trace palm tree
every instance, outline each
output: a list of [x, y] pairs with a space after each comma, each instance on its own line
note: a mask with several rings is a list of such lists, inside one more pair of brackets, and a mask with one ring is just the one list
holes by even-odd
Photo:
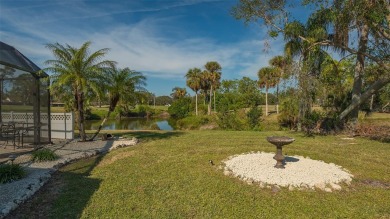
[[207, 71], [202, 71], [200, 78], [201, 78], [201, 89], [200, 93], [203, 95], [204, 99], [204, 105], [206, 105], [206, 101], [208, 98], [208, 96], [211, 85], [209, 78], [210, 78], [210, 73]]
[[172, 92], [171, 97], [172, 95], [173, 99], [179, 99], [185, 96], [186, 96], [187, 92], [185, 88], [175, 87], [172, 89], [173, 94]]
[[188, 71], [186, 75], [187, 80], [186, 82], [188, 87], [189, 87], [195, 92], [196, 100], [196, 115], [198, 115], [198, 92], [201, 88], [201, 73], [202, 73], [201, 69], [197, 68], [193, 68]]
[[259, 79], [258, 84], [260, 88], [265, 88], [266, 92], [266, 116], [268, 116], [268, 89], [275, 86], [276, 85], [279, 78], [278, 77], [277, 69], [273, 67], [263, 67], [265, 68], [261, 68], [258, 72], [258, 77]]
[[99, 83], [103, 73], [108, 69], [114, 67], [115, 62], [103, 59], [109, 49], [105, 48], [94, 52], [90, 52], [89, 49], [91, 42], [86, 42], [78, 49], [67, 44], [64, 46], [58, 43], [52, 44], [47, 44], [46, 46], [54, 55], [55, 59], [45, 61], [45, 64], [50, 66], [44, 70], [53, 72], [52, 78], [54, 86], [69, 86], [72, 91], [74, 99], [75, 99], [73, 109], [77, 115], [77, 120], [81, 141], [86, 141], [86, 138], [84, 122], [84, 108], [85, 94], [87, 93], [87, 89], [91, 88], [94, 89], [100, 87]]
[[141, 72], [133, 71], [128, 68], [120, 69], [113, 68], [109, 70], [105, 76], [106, 82], [104, 91], [105, 89], [108, 93], [109, 103], [109, 109], [106, 116], [97, 130], [90, 140], [93, 140], [99, 133], [101, 129], [110, 115], [115, 109], [117, 105], [120, 101], [124, 101], [129, 98], [131, 98], [138, 92], [142, 92], [147, 90], [143, 87], [146, 85], [146, 78]]
[[[292, 60], [297, 57], [299, 60], [300, 69], [298, 77], [298, 83], [300, 90], [298, 125], [298, 129], [301, 129], [301, 122], [311, 111], [312, 100], [314, 99], [316, 80], [322, 70], [322, 64], [327, 56], [329, 58], [329, 54], [320, 47], [316, 42], [322, 37], [323, 32], [318, 31], [316, 25], [309, 21], [306, 26], [297, 21], [295, 21], [288, 24], [285, 29], [285, 39], [287, 42], [285, 45], [285, 54], [288, 60]], [[305, 40], [300, 37], [304, 35]]]
[[290, 63], [290, 61], [287, 57], [283, 56], [276, 56], [269, 60], [269, 64], [273, 67], [275, 67], [277, 71], [277, 77], [278, 77], [276, 85], [276, 89], [277, 107], [277, 114], [279, 113], [278, 109], [279, 99], [279, 83], [281, 79], [284, 79], [288, 77], [287, 72], [286, 73], [287, 68]]
[[208, 79], [210, 82], [210, 101], [208, 107], [208, 114], [211, 115], [211, 101], [213, 93], [214, 91], [214, 111], [215, 109], [215, 89], [219, 84], [219, 82], [221, 78], [221, 72], [222, 68], [218, 62], [214, 61], [210, 61], [205, 64], [205, 68], [208, 73]]

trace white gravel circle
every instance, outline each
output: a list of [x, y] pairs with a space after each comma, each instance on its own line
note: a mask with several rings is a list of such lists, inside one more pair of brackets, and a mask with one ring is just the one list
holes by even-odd
[[257, 152], [257, 153], [244, 154], [230, 157], [225, 163], [225, 174], [230, 174], [239, 178], [247, 182], [256, 182], [262, 185], [266, 184], [292, 188], [307, 188], [314, 189], [316, 188], [327, 191], [335, 190], [339, 190], [342, 188], [337, 184], [344, 183], [348, 184], [351, 182], [353, 175], [341, 167], [331, 163], [329, 164], [324, 162], [298, 156], [286, 156], [286, 162], [285, 169], [278, 169], [273, 166], [277, 163], [273, 158], [274, 154], [272, 153]]

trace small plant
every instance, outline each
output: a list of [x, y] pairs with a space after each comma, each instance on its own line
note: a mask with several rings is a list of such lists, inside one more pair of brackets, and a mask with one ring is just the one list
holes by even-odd
[[52, 161], [58, 159], [59, 156], [56, 154], [51, 150], [47, 148], [45, 148], [33, 152], [32, 155], [32, 160], [38, 162], [48, 161]]
[[10, 182], [23, 178], [26, 174], [25, 170], [18, 164], [3, 164], [1, 165], [0, 166], [0, 184], [2, 184]]

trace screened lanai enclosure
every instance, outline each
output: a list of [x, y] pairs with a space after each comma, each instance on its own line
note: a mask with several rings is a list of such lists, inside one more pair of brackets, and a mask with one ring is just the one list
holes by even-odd
[[7, 145], [19, 146], [34, 145], [51, 142], [50, 127], [50, 96], [48, 88], [49, 84], [48, 75], [26, 57], [13, 47], [0, 41], [0, 109], [1, 115], [0, 119], [1, 127], [1, 135], [0, 144]]

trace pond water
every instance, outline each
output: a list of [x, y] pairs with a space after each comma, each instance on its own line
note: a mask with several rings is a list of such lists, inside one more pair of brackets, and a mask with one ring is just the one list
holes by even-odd
[[[102, 129], [103, 130], [156, 130], [155, 126], [157, 125], [158, 126], [160, 130], [166, 130], [168, 131], [173, 130], [173, 127], [169, 124], [167, 120], [156, 118], [149, 119], [145, 118], [122, 118], [121, 120], [111, 119], [107, 120], [104, 125]], [[100, 120], [86, 120], [85, 122], [86, 130], [95, 130], [98, 128], [102, 121]]]

